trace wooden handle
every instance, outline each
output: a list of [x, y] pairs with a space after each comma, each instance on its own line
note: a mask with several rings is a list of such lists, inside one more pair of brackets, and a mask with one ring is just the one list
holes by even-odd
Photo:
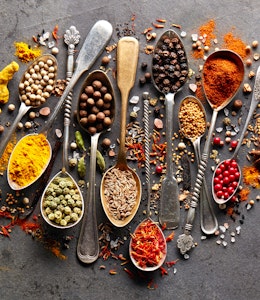
[[117, 83], [120, 90], [122, 93], [122, 90], [126, 90], [129, 92], [133, 86], [135, 81], [137, 65], [138, 61], [139, 43], [134, 37], [124, 37], [119, 40], [117, 50]]
[[121, 93], [121, 124], [120, 145], [118, 157], [118, 164], [122, 164], [126, 165], [125, 150], [125, 139], [126, 121], [127, 107], [129, 94], [131, 89], [134, 85], [136, 76], [136, 72], [138, 60], [139, 48], [139, 43], [136, 38], [130, 37], [124, 37], [119, 40], [117, 50], [117, 81], [118, 87]]

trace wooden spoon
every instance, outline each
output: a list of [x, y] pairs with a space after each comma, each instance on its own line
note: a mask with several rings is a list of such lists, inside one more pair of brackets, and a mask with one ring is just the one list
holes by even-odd
[[[102, 179], [100, 190], [102, 206], [108, 218], [112, 224], [118, 227], [126, 226], [133, 218], [138, 210], [141, 198], [141, 184], [139, 176], [127, 165], [125, 144], [126, 124], [126, 119], [128, 99], [129, 94], [134, 84], [135, 80], [138, 59], [139, 43], [134, 37], [124, 37], [118, 42], [117, 53], [117, 81], [118, 87], [121, 93], [121, 124], [120, 143], [118, 156], [116, 165], [106, 171]], [[130, 214], [127, 217], [119, 219], [112, 215], [109, 209], [106, 192], [105, 184], [108, 176], [114, 169], [118, 169], [120, 171], [127, 171], [131, 173], [136, 185], [136, 197], [135, 202]], [[118, 187], [116, 182], [110, 184], [114, 186], [115, 190]]]

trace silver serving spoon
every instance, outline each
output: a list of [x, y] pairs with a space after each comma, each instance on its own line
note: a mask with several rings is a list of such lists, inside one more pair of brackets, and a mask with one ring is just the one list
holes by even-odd
[[[167, 254], [167, 244], [163, 233], [160, 227], [151, 219], [150, 214], [151, 191], [150, 178], [150, 167], [149, 132], [149, 95], [148, 91], [143, 93], [144, 105], [144, 123], [145, 145], [145, 173], [147, 188], [147, 213], [146, 211], [148, 217], [139, 224], [135, 230], [130, 241], [129, 248], [129, 254], [132, 261], [135, 266], [139, 269], [143, 271], [154, 271], [158, 269], [164, 262]], [[136, 232], [139, 232], [142, 228], [147, 226], [148, 223], [157, 233], [159, 235], [157, 236], [158, 246], [160, 245], [160, 255], [158, 258], [158, 263], [154, 265], [150, 266], [145, 265], [145, 266], [140, 265], [136, 259], [133, 253], [133, 238], [137, 238], [135, 236]]]
[[[200, 143], [201, 137], [205, 134], [206, 128], [206, 113], [204, 107], [200, 101], [196, 97], [190, 96], [186, 96], [182, 101], [180, 105], [178, 114], [179, 118], [180, 129], [184, 136], [192, 142], [194, 149], [197, 162], [199, 162], [201, 157], [200, 150]], [[218, 222], [211, 204], [211, 199], [209, 198], [209, 194], [207, 184], [204, 176], [200, 197], [200, 211], [201, 229], [204, 233], [208, 235], [213, 234], [217, 230], [218, 226]], [[185, 121], [189, 122], [189, 116], [187, 112], [183, 117], [179, 115], [183, 106], [187, 105], [191, 101], [198, 105], [200, 108], [204, 124], [198, 124], [198, 126], [202, 126], [204, 125], [203, 129], [198, 128], [199, 132], [195, 130], [188, 133], [184, 130], [186, 125], [184, 125]], [[197, 124], [194, 124], [195, 128]], [[193, 114], [192, 110], [190, 113]], [[188, 120], [184, 118], [188, 118]]]
[[240, 136], [239, 141], [233, 154], [231, 158], [227, 160], [220, 162], [218, 166], [217, 166], [213, 175], [212, 182], [212, 191], [213, 197], [215, 201], [217, 204], [221, 204], [225, 203], [231, 199], [236, 192], [238, 186], [241, 178], [242, 177], [241, 170], [238, 164], [237, 165], [240, 175], [237, 186], [234, 190], [234, 191], [229, 197], [225, 199], [221, 198], [218, 198], [214, 190], [214, 186], [213, 181], [216, 174], [216, 171], [219, 167], [222, 164], [226, 161], [230, 160], [236, 160], [237, 158], [238, 153], [243, 141], [245, 133], [246, 133], [248, 125], [255, 110], [260, 100], [260, 67], [258, 67], [255, 80], [254, 87], [249, 110], [243, 129]]
[[[95, 189], [96, 181], [95, 183], [96, 173], [96, 156], [98, 141], [101, 134], [107, 130], [112, 124], [114, 120], [115, 110], [115, 98], [113, 88], [111, 83], [106, 73], [100, 70], [98, 70], [90, 73], [83, 84], [80, 95], [83, 93], [86, 86], [90, 86], [94, 81], [99, 81], [107, 88], [107, 92], [112, 96], [111, 105], [109, 109], [111, 113], [110, 115], [111, 121], [111, 125], [106, 127], [103, 127], [102, 130], [97, 129], [96, 133], [91, 132], [90, 128], [82, 126], [82, 128], [90, 134], [91, 138], [90, 164], [89, 177], [89, 183], [87, 196], [86, 203], [86, 211], [84, 215], [79, 238], [77, 248], [77, 255], [80, 261], [84, 263], [93, 263], [98, 257], [99, 251], [98, 229], [97, 225], [95, 195]], [[79, 114], [80, 111], [79, 102], [77, 112], [78, 123], [81, 125]], [[80, 97], [79, 100], [80, 103]]]
[[[166, 140], [167, 144], [166, 159], [166, 173], [161, 185], [160, 207], [159, 214], [159, 220], [160, 224], [166, 226], [167, 229], [174, 229], [178, 227], [180, 218], [180, 213], [179, 194], [177, 182], [173, 172], [172, 149], [173, 121], [173, 111], [175, 94], [179, 91], [186, 81], [188, 76], [188, 70], [187, 57], [182, 43], [180, 38], [176, 32], [172, 30], [168, 30], [162, 34], [155, 47], [155, 51], [153, 57], [153, 63], [152, 74], [153, 82], [157, 90], [165, 95], [166, 117], [166, 122], [165, 126], [166, 130]], [[178, 53], [175, 44], [179, 45], [182, 52], [181, 56], [177, 54], [173, 60], [178, 61], [178, 65], [182, 64], [186, 64], [185, 71], [185, 75], [181, 76], [181, 80], [176, 80], [174, 76], [174, 70], [170, 70], [172, 64], [168, 62], [169, 69], [166, 70], [166, 65], [162, 73], [164, 77], [162, 81], [160, 74], [161, 71], [157, 70], [163, 62], [170, 59], [170, 53]], [[166, 79], [168, 83], [166, 84]]]
[[[41, 198], [41, 211], [44, 219], [51, 225], [57, 228], [63, 229], [72, 227], [79, 223], [83, 215], [75, 222], [71, 223], [67, 226], [61, 226], [54, 223], [50, 221], [47, 217], [44, 212], [43, 206], [43, 202], [45, 195], [45, 193], [50, 185], [59, 178], [63, 178], [73, 182], [77, 191], [80, 196], [82, 204], [82, 211], [84, 211], [84, 203], [82, 194], [78, 185], [71, 175], [68, 172], [68, 156], [69, 134], [69, 129], [71, 117], [71, 106], [72, 98], [73, 94], [71, 90], [67, 96], [65, 101], [64, 114], [64, 127], [63, 148], [62, 162], [63, 162], [62, 170], [55, 175], [53, 177], [49, 182], [49, 183], [45, 189]], [[73, 74], [74, 66], [74, 60], [75, 46], [79, 43], [80, 37], [79, 33], [75, 26], [71, 26], [69, 30], [66, 30], [66, 33], [64, 35], [64, 41], [68, 46], [67, 68], [67, 72], [66, 77], [67, 83], [69, 82]]]
[[[204, 69], [206, 64], [210, 65], [211, 60], [221, 58], [229, 60], [233, 62], [237, 65], [240, 72], [238, 80], [239, 80], [240, 84], [238, 84], [236, 88], [231, 94], [221, 105], [217, 106], [212, 104], [206, 93], [205, 93], [207, 100], [209, 104], [213, 109], [213, 113], [210, 125], [208, 132], [208, 137], [205, 143], [204, 147], [199, 164], [198, 171], [191, 203], [188, 212], [186, 222], [184, 229], [184, 233], [177, 238], [177, 245], [181, 253], [184, 254], [190, 250], [193, 246], [193, 238], [190, 233], [192, 229], [195, 215], [196, 208], [198, 204], [200, 193], [207, 166], [208, 159], [211, 141], [218, 113], [222, 109], [228, 105], [235, 95], [239, 88], [243, 80], [244, 76], [244, 67], [243, 62], [239, 55], [232, 51], [228, 50], [219, 50], [209, 55], [204, 64]], [[203, 74], [203, 81], [204, 79], [204, 72]]]

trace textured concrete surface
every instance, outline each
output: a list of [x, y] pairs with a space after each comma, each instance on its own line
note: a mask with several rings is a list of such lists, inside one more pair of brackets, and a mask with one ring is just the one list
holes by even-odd
[[[130, 263], [122, 267], [121, 261], [110, 258], [105, 262], [101, 259], [90, 265], [81, 265], [76, 256], [76, 248], [80, 225], [65, 232], [56, 231], [44, 225], [46, 235], [62, 242], [64, 235], [75, 236], [69, 243], [70, 249], [62, 249], [62, 253], [68, 257], [65, 261], [56, 257], [45, 247], [43, 243], [32, 238], [17, 226], [13, 230], [9, 238], [0, 236], [0, 296], [1, 300], [24, 299], [65, 299], [181, 299], [193, 300], [202, 299], [227, 300], [260, 299], [259, 280], [260, 269], [259, 264], [259, 202], [248, 212], [242, 203], [239, 209], [246, 218], [241, 226], [241, 231], [234, 244], [230, 243], [230, 232], [240, 225], [239, 218], [234, 222], [213, 204], [220, 226], [227, 222], [231, 226], [225, 236], [229, 245], [225, 248], [216, 244], [216, 236], [201, 241], [202, 234], [199, 224], [199, 211], [197, 212], [192, 233], [198, 245], [190, 254], [190, 258], [186, 261], [180, 256], [176, 246], [177, 236], [182, 232], [187, 213], [182, 208], [180, 228], [175, 232], [175, 238], [168, 246], [167, 261], [179, 259], [176, 265], [177, 272], [175, 275], [173, 267], [168, 269], [168, 274], [162, 277], [159, 270], [153, 274], [145, 274], [145, 278], [139, 275]], [[147, 62], [150, 71], [151, 57], [143, 53], [146, 42], [141, 32], [157, 19], [162, 18], [167, 19], [166, 28], [173, 23], [181, 25], [187, 36], [183, 41], [188, 53], [191, 67], [197, 70], [199, 63], [191, 58], [191, 36], [200, 26], [213, 17], [216, 22], [218, 39], [234, 27], [236, 34], [248, 43], [259, 39], [260, 13], [259, 0], [208, 1], [204, 0], [167, 1], [127, 0], [96, 1], [78, 0], [71, 1], [31, 0], [0, 0], [0, 69], [13, 60], [18, 61], [14, 54], [14, 41], [23, 41], [32, 43], [32, 36], [44, 31], [52, 31], [55, 25], [59, 26], [58, 34], [62, 36], [71, 25], [75, 25], [80, 32], [81, 40], [76, 49], [80, 48], [91, 26], [99, 19], [106, 19], [113, 25], [114, 31], [110, 44], [116, 43], [118, 39], [116, 27], [121, 31], [125, 23], [132, 24], [131, 17], [135, 15], [135, 32], [140, 42], [139, 64], [136, 84], [130, 95], [140, 95], [147, 89], [154, 97], [160, 95], [151, 84], [140, 88], [137, 80], [143, 74], [140, 67], [142, 62]], [[118, 229], [113, 228], [113, 239], [128, 237], [143, 217], [142, 211], [145, 207], [145, 196], [137, 215], [127, 228]], [[8, 86], [11, 92], [10, 102], [19, 107], [18, 84], [26, 65], [20, 62], [20, 69]], [[66, 78], [66, 47], [60, 38], [58, 45], [60, 52], [57, 57], [59, 65], [59, 78]], [[98, 223], [107, 222], [99, 200], [98, 192], [101, 176], [97, 171], [97, 211]], [[1, 125], [13, 121], [17, 110], [11, 114], [7, 112], [7, 106], [3, 106], [0, 118]], [[115, 142], [119, 134], [119, 115], [117, 115], [113, 128], [107, 135]], [[0, 184], [3, 199], [11, 191], [6, 182], [6, 174], [0, 178]], [[176, 97], [176, 113], [179, 101], [190, 92], [187, 85]], [[128, 258], [128, 238], [115, 254], [121, 253]], [[61, 151], [53, 168], [53, 176], [61, 168]], [[243, 109], [242, 119], [245, 120], [251, 97], [248, 96]], [[62, 111], [53, 127], [62, 129]], [[246, 164], [246, 149], [241, 149], [240, 162]], [[75, 104], [84, 75], [75, 87]], [[132, 280], [124, 270], [125, 266], [136, 274]], [[32, 195], [37, 187], [37, 182], [32, 188], [25, 191], [25, 195]], [[254, 199], [260, 190], [252, 189], [249, 197]], [[220, 126], [224, 115], [221, 111], [216, 126]], [[54, 144], [55, 134], [53, 129], [48, 137]], [[157, 288], [147, 289], [150, 279]], [[89, 135], [84, 134], [86, 145], [90, 145]], [[114, 276], [109, 274], [109, 269], [115, 269], [118, 273]], [[221, 158], [228, 158], [230, 153], [223, 151]], [[55, 106], [55, 97], [49, 101], [51, 108]], [[114, 161], [106, 157], [107, 165], [113, 165]], [[208, 105], [206, 105], [209, 120], [212, 113]], [[100, 67], [100, 57], [92, 69]], [[209, 169], [207, 179], [210, 185], [211, 172]], [[192, 172], [195, 177], [196, 166], [192, 164]], [[120, 108], [120, 97], [116, 89], [117, 100]], [[72, 125], [70, 141], [75, 130]], [[44, 124], [44, 119], [39, 118], [40, 125]], [[256, 70], [258, 63], [254, 62], [253, 69]], [[107, 266], [104, 270], [100, 270], [100, 265]], [[138, 171], [144, 183], [143, 173]], [[40, 211], [37, 205], [34, 215]], [[27, 120], [29, 116], [24, 116], [23, 123]], [[178, 131], [177, 122], [173, 130]], [[115, 51], [110, 54], [115, 58]], [[240, 90], [238, 97], [243, 97]], [[111, 62], [112, 69], [116, 63]], [[139, 113], [139, 121], [143, 120]], [[157, 30], [158, 35], [163, 31]]]

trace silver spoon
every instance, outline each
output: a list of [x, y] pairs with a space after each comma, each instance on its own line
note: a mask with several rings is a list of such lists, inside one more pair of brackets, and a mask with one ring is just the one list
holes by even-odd
[[[205, 134], [206, 126], [206, 113], [204, 107], [199, 100], [195, 97], [191, 96], [186, 96], [182, 101], [180, 105], [178, 114], [179, 118], [180, 129], [184, 136], [192, 142], [194, 149], [197, 162], [199, 162], [201, 157], [200, 152], [200, 143], [201, 137]], [[209, 198], [209, 194], [207, 184], [204, 176], [200, 197], [200, 209], [201, 229], [204, 233], [208, 235], [212, 234], [216, 231], [218, 227], [218, 223], [213, 209], [211, 203], [211, 199]], [[191, 131], [188, 134], [185, 130], [185, 124], [184, 126], [185, 120], [189, 123], [189, 116], [187, 112], [183, 117], [180, 114], [182, 107], [186, 105], [191, 101], [198, 105], [200, 109], [202, 114], [201, 119], [203, 119], [204, 124], [198, 124], [198, 130]], [[195, 128], [197, 124], [193, 124]], [[193, 114], [192, 110], [190, 113]], [[188, 120], [184, 118], [188, 118]]]
[[[165, 126], [166, 130], [166, 140], [167, 144], [166, 159], [166, 173], [161, 185], [160, 207], [159, 214], [159, 220], [160, 224], [166, 226], [167, 229], [174, 229], [178, 227], [180, 218], [180, 212], [179, 195], [177, 182], [173, 172], [172, 149], [173, 121], [173, 111], [175, 94], [177, 93], [186, 82], [188, 74], [188, 70], [187, 57], [182, 43], [180, 38], [176, 32], [172, 30], [168, 30], [162, 34], [155, 47], [155, 53], [154, 51], [152, 74], [154, 84], [157, 90], [165, 95], [166, 117], [166, 122]], [[186, 74], [181, 76], [181, 80], [174, 77], [174, 65], [172, 65], [173, 70], [170, 70], [171, 64], [168, 70], [166, 70], [166, 65], [162, 73], [161, 73], [156, 66], [160, 67], [165, 61], [170, 59], [170, 53], [178, 53], [176, 44], [180, 46], [182, 53], [181, 55], [177, 54], [176, 58], [171, 60], [176, 60], [179, 65], [185, 65], [184, 70]], [[161, 80], [161, 74], [165, 77]], [[164, 83], [167, 79], [168, 84]]]
[[[99, 253], [99, 248], [98, 231], [96, 213], [95, 193], [96, 163], [96, 154], [97, 150], [98, 140], [102, 132], [106, 130], [111, 126], [114, 119], [115, 109], [115, 98], [113, 88], [111, 83], [106, 73], [100, 70], [96, 70], [98, 71], [94, 71], [88, 75], [82, 87], [80, 95], [82, 94], [86, 86], [90, 86], [96, 80], [101, 82], [103, 86], [107, 87], [107, 92], [112, 96], [111, 105], [109, 109], [111, 112], [111, 122], [110, 126], [104, 126], [101, 131], [98, 127], [95, 133], [91, 131], [90, 127], [85, 127], [81, 125], [79, 114], [80, 110], [79, 103], [78, 104], [77, 115], [78, 121], [82, 128], [90, 134], [91, 138], [90, 166], [89, 175], [89, 183], [87, 196], [86, 203], [86, 211], [84, 215], [79, 238], [77, 248], [77, 255], [80, 261], [84, 263], [91, 263], [95, 261], [98, 257]], [[80, 103], [80, 97], [79, 100]]]
[[[62, 159], [63, 165], [62, 170], [55, 175], [50, 181], [43, 193], [41, 200], [41, 212], [45, 220], [51, 225], [57, 228], [62, 228], [60, 229], [69, 228], [79, 223], [83, 215], [75, 222], [71, 223], [67, 226], [60, 226], [54, 223], [49, 220], [44, 212], [43, 204], [45, 193], [50, 185], [59, 178], [63, 178], [72, 181], [77, 191], [80, 196], [82, 204], [82, 211], [84, 211], [84, 204], [83, 197], [81, 193], [80, 189], [76, 182], [73, 178], [68, 172], [68, 155], [69, 133], [69, 129], [71, 117], [71, 103], [73, 94], [71, 90], [67, 97], [65, 101], [64, 114], [64, 127], [63, 148], [63, 152]], [[64, 41], [68, 46], [67, 69], [67, 74], [66, 79], [68, 83], [73, 75], [74, 64], [74, 60], [75, 46], [79, 43], [80, 37], [79, 33], [75, 26], [71, 26], [69, 30], [66, 30], [66, 33], [64, 35]]]
[[210, 147], [212, 137], [218, 113], [222, 109], [227, 105], [228, 105], [235, 95], [239, 88], [243, 80], [244, 76], [244, 67], [242, 59], [235, 52], [228, 50], [219, 50], [209, 55], [205, 62], [204, 69], [206, 64], [210, 65], [210, 61], [215, 59], [222, 58], [229, 60], [233, 62], [237, 65], [240, 72], [239, 77], [240, 84], [238, 84], [235, 90], [231, 94], [221, 105], [217, 106], [212, 104], [208, 98], [206, 93], [207, 100], [209, 104], [213, 109], [213, 113], [210, 125], [208, 132], [208, 137], [205, 143], [203, 151], [201, 157], [196, 180], [194, 187], [194, 191], [188, 212], [186, 222], [184, 229], [184, 233], [178, 237], [177, 241], [177, 245], [181, 253], [184, 254], [190, 250], [193, 246], [193, 238], [190, 233], [192, 229], [195, 215], [196, 208], [198, 204], [200, 193], [207, 165]]
[[222, 164], [227, 161], [230, 161], [238, 159], [237, 158], [238, 153], [241, 146], [250, 121], [254, 111], [256, 108], [260, 100], [260, 67], [258, 67], [256, 75], [254, 87], [249, 110], [243, 129], [240, 136], [239, 141], [231, 158], [227, 160], [220, 162], [218, 166], [217, 166], [213, 175], [212, 182], [212, 191], [213, 197], [215, 201], [217, 204], [221, 204], [225, 203], [231, 199], [236, 192], [237, 189], [242, 176], [241, 171], [241, 170], [238, 164], [237, 165], [240, 175], [239, 179], [237, 181], [237, 187], [235, 188], [233, 193], [227, 198], [218, 198], [214, 190], [214, 186], [213, 181], [215, 177], [216, 173], [216, 171], [219, 167]]
[[[143, 93], [144, 103], [144, 123], [145, 145], [145, 173], [147, 188], [147, 214], [148, 218], [147, 218], [140, 223], [135, 230], [130, 241], [129, 248], [129, 254], [132, 261], [134, 265], [138, 268], [143, 271], [154, 271], [158, 269], [164, 262], [167, 254], [167, 244], [163, 233], [160, 227], [151, 219], [150, 214], [151, 191], [150, 180], [150, 164], [149, 135], [149, 95], [148, 91]], [[133, 238], [139, 238], [135, 236], [137, 232], [139, 232], [142, 228], [147, 226], [147, 224], [156, 232], [158, 236], [156, 236], [158, 242], [158, 246], [160, 246], [160, 255], [158, 256], [158, 260], [155, 265], [149, 266], [145, 265], [141, 265], [136, 258], [133, 253]], [[144, 238], [145, 243], [145, 237], [142, 236], [142, 240]]]

